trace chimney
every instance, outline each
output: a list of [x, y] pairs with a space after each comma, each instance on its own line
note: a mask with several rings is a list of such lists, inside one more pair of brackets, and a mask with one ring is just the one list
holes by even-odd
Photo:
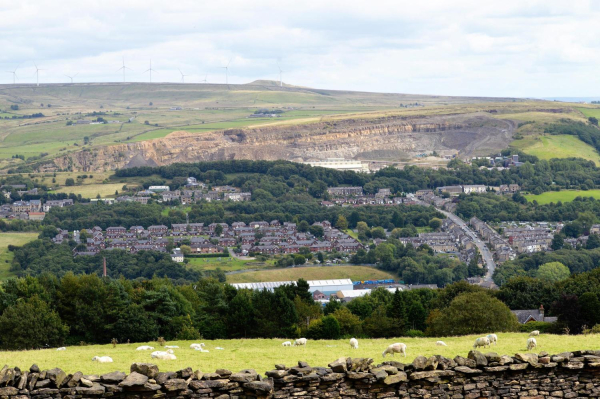
[[540, 305], [540, 307], [538, 311], [539, 312], [540, 320], [538, 321], [544, 321], [544, 309], [543, 305]]

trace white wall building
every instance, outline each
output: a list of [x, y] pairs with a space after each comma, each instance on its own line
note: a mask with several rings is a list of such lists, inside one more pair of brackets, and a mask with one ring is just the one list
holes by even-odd
[[350, 160], [342, 158], [330, 158], [323, 160], [311, 161], [303, 162], [304, 164], [308, 164], [314, 167], [319, 167], [330, 168], [338, 170], [347, 171], [353, 171], [357, 172], [370, 173], [370, 170], [368, 164], [358, 160]]
[[[339, 291], [353, 291], [353, 282], [349, 279], [338, 279], [334, 280], [308, 280], [309, 288], [309, 292], [313, 293], [314, 291], [318, 290], [326, 295], [330, 295], [338, 292]], [[230, 284], [237, 289], [255, 289], [260, 290], [265, 289], [272, 291], [277, 287], [284, 285], [295, 285], [297, 281], [282, 281], [278, 282], [269, 282], [247, 283], [240, 283]]]

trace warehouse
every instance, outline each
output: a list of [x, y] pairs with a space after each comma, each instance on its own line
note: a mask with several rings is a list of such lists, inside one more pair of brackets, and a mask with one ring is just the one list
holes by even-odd
[[[318, 290], [327, 296], [337, 293], [339, 291], [349, 291], [353, 290], [353, 282], [349, 279], [337, 279], [333, 280], [308, 280], [309, 290], [311, 293]], [[274, 288], [284, 285], [296, 284], [296, 281], [283, 281], [279, 282], [269, 282], [247, 283], [240, 283], [230, 284], [237, 289], [255, 289], [259, 290], [266, 289], [270, 291], [274, 290]]]

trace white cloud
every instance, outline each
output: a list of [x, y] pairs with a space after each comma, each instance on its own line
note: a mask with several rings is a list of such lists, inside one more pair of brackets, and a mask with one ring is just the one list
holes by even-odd
[[[208, 81], [224, 82], [223, 66], [231, 59], [230, 82], [243, 83], [258, 79], [278, 79], [278, 61], [284, 71], [284, 80], [293, 84], [334, 89], [460, 95], [505, 96], [595, 96], [598, 84], [597, 67], [599, 61], [600, 3], [592, 0], [528, 0], [495, 0], [486, 2], [471, 0], [380, 1], [310, 0], [301, 2], [288, 0], [222, 0], [218, 2], [138, 0], [19, 0], [0, 0], [0, 71], [17, 68], [20, 81], [33, 82], [33, 61], [46, 70], [39, 74], [42, 82], [68, 81], [64, 75], [79, 72], [79, 81], [121, 81], [122, 75], [117, 71], [124, 57], [132, 71], [127, 71], [128, 81], [145, 81], [150, 58], [157, 72], [152, 79], [163, 81], [179, 81], [181, 68], [188, 82], [201, 81], [208, 73]], [[4, 74], [0, 82], [11, 83], [11, 74]]]

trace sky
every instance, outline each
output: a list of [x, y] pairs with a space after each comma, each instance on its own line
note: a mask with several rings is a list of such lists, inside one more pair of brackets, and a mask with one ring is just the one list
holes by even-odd
[[127, 82], [149, 81], [148, 69], [152, 60], [152, 82], [181, 82], [182, 75], [188, 83], [225, 83], [225, 66], [229, 64], [228, 82], [243, 84], [259, 79], [279, 80], [279, 69], [285, 83], [324, 89], [467, 96], [508, 97], [598, 96], [600, 79], [600, 1], [590, 0], [476, 0], [367, 1], [337, 0], [220, 0], [216, 1], [180, 0], [175, 1], [137, 0], [0, 0], [0, 84], [13, 83], [13, 74], [7, 72], [16, 70], [17, 83], [35, 83], [35, 63], [39, 69], [39, 83], [67, 83], [75, 73], [74, 82], [118, 82], [124, 80], [120, 69], [125, 59], [125, 78]]

